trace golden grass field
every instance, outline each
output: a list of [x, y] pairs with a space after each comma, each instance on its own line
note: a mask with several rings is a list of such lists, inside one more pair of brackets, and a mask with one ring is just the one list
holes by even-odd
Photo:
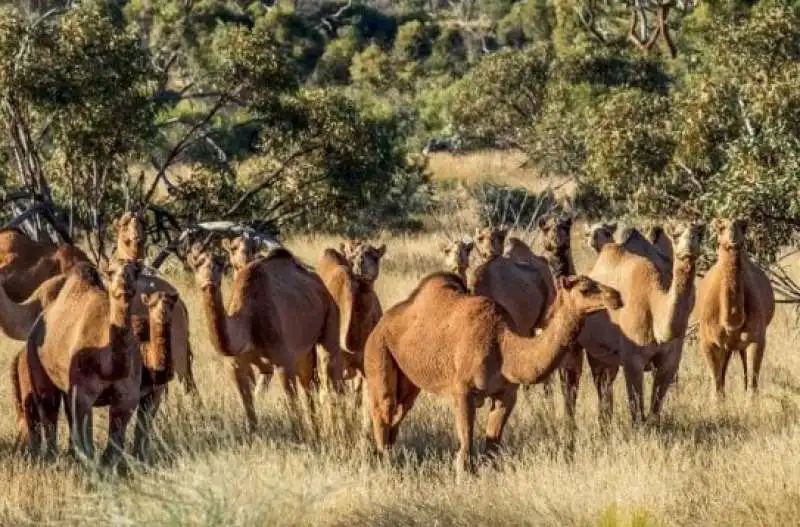
[[[259, 429], [252, 436], [245, 431], [242, 407], [222, 360], [210, 348], [197, 294], [188, 275], [173, 276], [190, 308], [196, 375], [204, 406], [199, 407], [175, 389], [157, 418], [158, 458], [151, 467], [133, 465], [130, 477], [117, 477], [85, 470], [66, 458], [48, 464], [23, 459], [15, 449], [15, 422], [8, 381], [0, 391], [0, 472], [5, 475], [0, 492], [0, 525], [499, 525], [796, 525], [800, 516], [800, 358], [796, 312], [780, 307], [770, 329], [760, 397], [752, 402], [743, 392], [739, 363], [729, 370], [729, 397], [721, 407], [713, 403], [710, 379], [693, 342], [686, 345], [679, 384], [668, 397], [662, 424], [632, 432], [624, 404], [624, 382], [617, 380], [614, 425], [604, 434], [597, 423], [596, 396], [585, 370], [575, 434], [568, 433], [559, 394], [552, 405], [543, 399], [541, 387], [525, 391], [509, 422], [502, 459], [495, 467], [482, 466], [476, 476], [457, 486], [451, 464], [457, 441], [447, 400], [423, 394], [400, 433], [399, 447], [390, 461], [380, 461], [371, 454], [372, 439], [363, 433], [359, 410], [344, 402], [335, 417], [325, 411], [319, 436], [293, 431], [276, 385], [258, 398]], [[388, 250], [377, 287], [385, 308], [404, 298], [423, 275], [440, 267], [435, 235], [387, 238]], [[306, 261], [313, 264], [323, 248], [338, 242], [325, 236], [290, 239], [286, 244]], [[0, 340], [0, 367], [5, 371], [19, 344]], [[592, 261], [575, 228], [578, 270], [587, 270]], [[105, 444], [105, 412], [100, 410], [95, 433], [98, 443]]]

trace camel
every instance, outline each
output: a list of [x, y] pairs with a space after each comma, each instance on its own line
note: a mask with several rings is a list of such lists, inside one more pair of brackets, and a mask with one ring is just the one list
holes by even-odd
[[[177, 376], [186, 392], [196, 394], [197, 389], [192, 370], [193, 356], [190, 341], [189, 320], [187, 307], [179, 296], [173, 306], [173, 311], [171, 315], [171, 356], [172, 364], [170, 370]], [[116, 232], [117, 240], [114, 256], [115, 261], [132, 261], [144, 259], [145, 241], [144, 224], [138, 216], [128, 212], [114, 222], [113, 226]], [[164, 279], [154, 276], [142, 276], [137, 284], [137, 293], [161, 291], [170, 296], [178, 294], [177, 290]], [[134, 316], [145, 318], [148, 313], [148, 307], [143, 303], [141, 294], [136, 294], [132, 308]]]
[[4, 283], [5, 293], [14, 302], [21, 302], [30, 297], [37, 288], [48, 279], [66, 272], [79, 262], [89, 262], [88, 257], [77, 247], [67, 244], [56, 246], [48, 243], [34, 241], [20, 231], [13, 229], [0, 230], [0, 270], [4, 271], [6, 278]]
[[29, 445], [32, 452], [39, 451], [40, 433], [44, 432], [47, 452], [54, 455], [56, 448], [56, 426], [61, 399], [66, 394], [66, 409], [70, 425], [71, 444], [74, 451], [88, 459], [93, 458], [94, 450], [92, 435], [92, 407], [109, 406], [109, 430], [108, 443], [102, 458], [103, 462], [113, 464], [119, 459], [128, 423], [139, 402], [141, 375], [141, 361], [138, 342], [134, 336], [131, 325], [131, 305], [142, 264], [132, 261], [111, 266], [107, 292], [95, 268], [87, 264], [78, 264], [68, 273], [66, 282], [57, 298], [34, 324], [28, 337], [25, 357], [34, 396], [36, 412], [27, 411], [25, 416], [29, 430]]
[[716, 218], [712, 224], [718, 235], [717, 261], [700, 282], [698, 289], [698, 309], [700, 349], [708, 364], [715, 383], [716, 394], [720, 398], [724, 397], [725, 381], [728, 364], [733, 353], [738, 352], [743, 366], [745, 385], [754, 395], [758, 390], [758, 380], [766, 344], [766, 332], [774, 314], [775, 302], [773, 288], [767, 276], [750, 258], [746, 252], [745, 240], [748, 223], [745, 219], [728, 220]]
[[319, 368], [327, 371], [329, 379], [335, 382], [342, 380], [342, 360], [339, 342], [340, 327], [338, 310], [326, 287], [316, 274], [309, 271], [286, 249], [276, 249], [265, 257], [254, 260], [235, 274], [227, 307], [222, 304], [221, 283], [224, 262], [220, 257], [194, 246], [189, 254], [188, 263], [194, 270], [196, 283], [202, 292], [204, 309], [213, 346], [220, 355], [231, 358], [234, 378], [244, 406], [248, 425], [252, 431], [257, 423], [252, 397], [253, 367], [266, 374], [275, 367], [282, 371], [282, 384], [292, 406], [296, 401], [296, 379], [308, 391], [313, 380], [315, 344], [321, 344], [316, 356]]
[[470, 254], [474, 246], [474, 242], [471, 238], [465, 237], [456, 241], [444, 242], [440, 242], [439, 247], [444, 255], [444, 262], [446, 270], [458, 275], [466, 284], [467, 278], [467, 272], [469, 265]]
[[482, 229], [476, 228], [474, 239], [474, 246], [481, 260], [485, 261], [493, 257], [502, 255], [504, 249], [504, 245], [508, 230], [504, 227], [496, 228], [486, 227]]
[[340, 245], [341, 252], [329, 248], [325, 250], [316, 267], [317, 272], [339, 308], [341, 348], [348, 359], [346, 378], [363, 375], [363, 351], [368, 336], [382, 315], [381, 304], [374, 290], [374, 282], [378, 279], [381, 258], [385, 255], [386, 245], [376, 247], [364, 242], [347, 242]]
[[139, 324], [137, 337], [140, 342], [140, 351], [142, 363], [142, 371], [139, 404], [137, 410], [137, 425], [134, 436], [134, 451], [139, 459], [146, 459], [149, 455], [153, 420], [165, 393], [168, 382], [173, 378], [171, 327], [175, 304], [179, 301], [178, 294], [156, 290], [140, 294], [141, 302], [148, 307], [148, 318], [138, 320]]
[[365, 352], [365, 369], [370, 399], [374, 438], [379, 452], [386, 452], [396, 441], [400, 426], [421, 390], [451, 396], [460, 446], [456, 460], [457, 474], [473, 468], [472, 440], [476, 409], [488, 397], [491, 401], [485, 447], [486, 453], [493, 454], [499, 445], [505, 424], [516, 403], [518, 384], [540, 382], [555, 368], [577, 334], [586, 315], [599, 310], [620, 308], [620, 298], [617, 292], [584, 276], [562, 277], [552, 316], [541, 334], [534, 337], [520, 336], [511, 326], [501, 306], [484, 297], [470, 295], [462, 280], [452, 273], [435, 273], [425, 278], [407, 300], [395, 306], [386, 313], [368, 339]]
[[608, 418], [612, 409], [611, 389], [620, 364], [623, 366], [632, 421], [638, 423], [644, 420], [643, 393], [643, 372], [653, 369], [655, 375], [650, 410], [651, 418], [658, 419], [667, 391], [677, 372], [682, 352], [682, 345], [694, 299], [694, 284], [695, 264], [704, 227], [696, 224], [671, 228], [669, 234], [673, 242], [674, 257], [671, 275], [664, 277], [661, 255], [654, 261], [630, 249], [631, 242], [640, 251], [639, 238], [648, 243], [637, 231], [623, 243], [608, 243], [603, 245], [590, 276], [599, 282], [619, 290], [624, 306], [618, 311], [595, 315], [588, 318], [578, 339], [587, 354], [600, 401], [601, 419]]

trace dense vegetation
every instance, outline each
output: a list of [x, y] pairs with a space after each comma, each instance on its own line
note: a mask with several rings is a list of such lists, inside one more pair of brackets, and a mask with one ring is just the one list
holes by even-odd
[[[309, 0], [281, 3], [239, 0], [87, 1], [67, 9], [54, 0], [30, 0], [21, 8], [5, 8], [0, 15], [0, 116], [7, 132], [0, 143], [0, 182], [4, 189], [25, 191], [54, 207], [73, 232], [101, 232], [118, 211], [151, 203], [181, 224], [212, 218], [242, 219], [269, 228], [308, 228], [344, 231], [409, 227], [409, 218], [431, 199], [421, 148], [433, 138], [462, 150], [479, 147], [520, 149], [543, 174], [569, 174], [580, 182], [575, 205], [590, 215], [678, 216], [746, 215], [754, 221], [754, 248], [770, 259], [800, 224], [800, 92], [800, 4], [786, 0], [708, 1], [447, 0], [353, 1], [346, 3]], [[103, 252], [102, 236], [94, 236], [97, 253]]]

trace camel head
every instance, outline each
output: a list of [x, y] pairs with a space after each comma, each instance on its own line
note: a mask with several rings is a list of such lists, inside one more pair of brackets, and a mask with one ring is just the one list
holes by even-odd
[[570, 249], [570, 234], [573, 220], [571, 216], [564, 216], [556, 217], [552, 216], [547, 218], [540, 218], [538, 225], [544, 237], [544, 249], [551, 254]]
[[385, 255], [386, 249], [386, 245], [382, 244], [376, 247], [365, 241], [347, 241], [341, 245], [341, 249], [351, 268], [354, 276], [363, 282], [372, 283], [378, 278], [381, 258]]
[[139, 260], [129, 260], [125, 261], [118, 261], [110, 263], [107, 267], [107, 277], [109, 295], [114, 299], [128, 303], [130, 302], [136, 292], [137, 282], [143, 268], [143, 263]]
[[144, 224], [139, 216], [127, 211], [124, 215], [113, 222], [113, 226], [117, 236], [117, 257], [123, 259], [141, 259], [144, 255], [144, 245], [145, 237]]
[[622, 301], [619, 291], [604, 285], [584, 275], [561, 276], [558, 280], [559, 289], [558, 293], [559, 301], [565, 304], [573, 310], [584, 314], [588, 314], [607, 309], [614, 310], [622, 308]]
[[498, 256], [502, 255], [504, 249], [505, 241], [508, 230], [506, 227], [486, 227], [482, 229], [476, 228], [474, 239], [475, 247], [480, 257], [486, 260]]
[[676, 222], [672, 221], [664, 225], [664, 231], [671, 239], [675, 259], [694, 261], [700, 255], [701, 249], [702, 239], [705, 232], [705, 224], [701, 223], [685, 222]]
[[592, 248], [595, 252], [599, 253], [603, 246], [614, 241], [614, 234], [618, 226], [618, 223], [611, 223], [599, 222], [591, 225], [586, 228], [586, 239], [588, 247]]
[[440, 242], [440, 249], [444, 255], [444, 261], [446, 269], [457, 274], [464, 274], [469, 265], [470, 254], [474, 247], [474, 243], [472, 239], [467, 237], [458, 240], [445, 242]]
[[219, 255], [213, 253], [202, 248], [199, 244], [195, 244], [190, 251], [187, 257], [187, 262], [195, 275], [195, 280], [197, 284], [202, 290], [212, 286], [217, 286], [221, 283], [222, 275], [225, 265], [223, 258]]
[[[153, 291], [141, 293], [141, 300], [148, 310], [148, 318], [150, 327], [158, 326], [163, 328], [169, 324], [171, 320], [173, 310], [178, 300], [178, 296], [177, 292]], [[143, 360], [146, 368], [153, 371], [162, 371], [168, 367], [170, 357], [167, 356], [169, 350], [169, 346], [158, 346], [151, 342], [147, 347], [146, 345]]]
[[258, 244], [257, 240], [249, 236], [240, 236], [233, 239], [222, 239], [222, 248], [228, 253], [230, 262], [236, 272], [240, 270], [253, 260], [258, 252]]
[[728, 219], [716, 218], [712, 221], [712, 226], [716, 232], [718, 239], [718, 248], [729, 251], [739, 251], [745, 244], [748, 225], [748, 220], [744, 219], [736, 219], [732, 220]]

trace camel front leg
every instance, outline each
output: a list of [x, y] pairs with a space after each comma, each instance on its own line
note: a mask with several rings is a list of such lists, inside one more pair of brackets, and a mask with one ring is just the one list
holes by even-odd
[[759, 377], [765, 349], [765, 340], [762, 336], [758, 341], [748, 344], [746, 351], [748, 357], [751, 365], [750, 381], [749, 386], [751, 390], [751, 395], [757, 395], [759, 387]]
[[134, 434], [134, 452], [137, 459], [143, 462], [150, 462], [153, 421], [160, 406], [164, 391], [164, 388], [159, 386], [154, 388], [151, 392], [143, 396], [140, 401], [137, 410], [137, 417], [136, 428]]
[[509, 417], [515, 406], [517, 398], [518, 390], [518, 386], [509, 387], [498, 396], [491, 396], [492, 404], [488, 419], [486, 431], [486, 436], [483, 453], [488, 456], [494, 456], [500, 444], [505, 426]]
[[574, 425], [577, 401], [580, 379], [583, 368], [583, 349], [577, 345], [572, 345], [571, 349], [564, 357], [559, 368], [559, 372], [565, 407], [565, 413], [570, 423]]
[[453, 406], [456, 419], [456, 426], [460, 445], [455, 464], [457, 481], [460, 481], [465, 473], [474, 473], [473, 439], [475, 415], [476, 414], [474, 399], [468, 391], [464, 391], [453, 394]]
[[127, 427], [134, 412], [136, 407], [136, 403], [132, 401], [123, 401], [123, 404], [114, 405], [109, 408], [109, 431], [107, 445], [101, 459], [101, 464], [111, 467], [116, 467], [122, 458], [124, 450]]
[[[701, 354], [705, 357], [714, 380], [715, 386], [715, 393], [717, 401], [723, 401], [725, 394], [725, 381], [728, 367], [731, 356], [731, 352], [711, 342], [707, 342], [701, 341], [700, 346]], [[745, 378], [745, 385], [747, 384]]]
[[641, 359], [635, 351], [634, 354], [627, 354], [623, 363], [624, 369], [629, 410], [631, 416], [632, 424], [637, 425], [641, 424], [644, 420], [643, 385], [643, 373], [644, 367]]
[[601, 426], [607, 426], [611, 421], [613, 413], [613, 385], [619, 370], [618, 366], [609, 366], [596, 359], [592, 358], [591, 354], [587, 354], [593, 381], [596, 389], [598, 400], [598, 415]]
[[241, 398], [245, 413], [248, 430], [252, 432], [256, 429], [257, 421], [253, 399], [253, 388], [254, 376], [253, 369], [249, 361], [241, 360], [235, 360], [232, 364], [232, 372], [236, 386]]
[[70, 407], [69, 413], [71, 417], [71, 436], [73, 452], [83, 461], [94, 459], [93, 426], [93, 417], [92, 413], [93, 405], [93, 400], [85, 394], [78, 387], [72, 386], [68, 394], [67, 403]]
[[[43, 433], [45, 445], [45, 457], [50, 458], [54, 458], [57, 454], [57, 439], [58, 417], [61, 404], [61, 394], [57, 392], [38, 398], [37, 415], [33, 426], [29, 425], [31, 451], [38, 453], [41, 447], [41, 438]], [[32, 417], [34, 412], [30, 412]]]
[[679, 368], [682, 351], [682, 342], [667, 344], [670, 348], [666, 355], [662, 357], [655, 365], [655, 372], [652, 392], [651, 397], [650, 418], [655, 420], [659, 419], [667, 393], [677, 374]]

